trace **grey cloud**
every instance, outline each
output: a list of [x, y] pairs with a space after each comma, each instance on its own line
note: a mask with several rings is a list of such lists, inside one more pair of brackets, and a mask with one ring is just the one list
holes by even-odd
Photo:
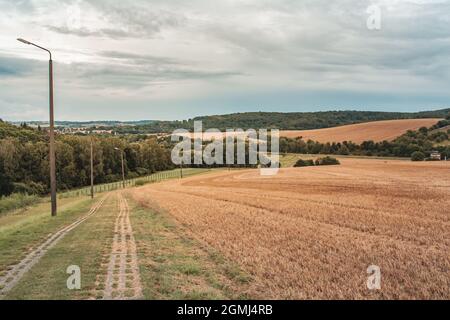
[[217, 79], [242, 75], [241, 73], [228, 71], [216, 71], [195, 69], [183, 68], [178, 68], [158, 67], [147, 65], [137, 65], [134, 67], [128, 67], [111, 65], [99, 66], [87, 64], [79, 64], [70, 67], [73, 75], [85, 81], [117, 86], [115, 87], [132, 87], [137, 88], [147, 86], [156, 83], [162, 83], [171, 81], [182, 80]]
[[139, 54], [130, 53], [126, 52], [114, 51], [103, 51], [98, 54], [103, 57], [115, 59], [135, 64], [153, 64], [162, 65], [160, 64], [167, 65], [179, 65], [184, 63], [178, 60], [173, 59], [165, 57], [156, 56]]
[[0, 55], [0, 78], [7, 77], [12, 77], [25, 75], [27, 74], [31, 74], [40, 69], [43, 70], [44, 64], [38, 61], [31, 60]]
[[108, 29], [90, 30], [86, 28], [70, 28], [66, 26], [49, 26], [51, 25], [45, 27], [51, 31], [62, 34], [79, 36], [80, 37], [106, 37], [116, 39], [126, 38], [130, 37], [130, 33], [126, 31], [122, 30], [112, 29]]
[[[0, 1], [0, 10], [14, 19], [10, 31], [19, 23], [23, 29], [37, 26], [36, 30], [30, 30], [30, 37], [53, 40], [55, 56], [73, 64], [56, 64], [58, 84], [67, 86], [66, 91], [105, 97], [105, 104], [115, 102], [107, 100], [107, 89], [129, 97], [129, 92], [142, 88], [133, 98], [144, 100], [168, 98], [184, 106], [189, 95], [184, 84], [188, 83], [193, 97], [208, 97], [210, 102], [223, 97], [224, 101], [242, 102], [257, 101], [264, 94], [276, 97], [272, 105], [296, 103], [294, 98], [285, 98], [284, 91], [318, 90], [318, 104], [329, 91], [347, 90], [348, 95], [335, 104], [352, 102], [351, 93], [362, 102], [363, 98], [357, 92], [374, 92], [395, 102], [395, 98], [418, 92], [433, 102], [437, 95], [448, 96], [447, 84], [450, 79], [450, 0], [433, 1], [381, 0], [257, 0], [236, 1], [172, 0], [134, 0], [131, 4], [115, 0], [79, 0], [90, 11], [79, 28], [67, 26], [61, 19], [47, 19], [46, 12], [48, 5], [57, 3], [64, 15], [63, 5], [78, 3], [70, 0], [52, 1]], [[21, 76], [27, 72], [44, 77], [46, 72], [35, 69], [46, 65], [40, 62], [8, 61], [0, 57], [0, 79]], [[370, 4], [380, 4], [382, 11], [382, 30], [370, 31], [366, 28], [367, 8]], [[166, 93], [159, 92], [153, 96], [150, 86], [165, 86]], [[56, 34], [72, 34], [77, 37], [60, 37]], [[2, 52], [9, 53], [16, 49], [10, 47]], [[376, 99], [367, 94], [367, 102]], [[75, 46], [64, 42], [73, 40]]]
[[99, 18], [108, 21], [112, 27], [95, 29], [83, 27], [77, 28], [65, 26], [48, 25], [47, 29], [54, 32], [65, 34], [70, 34], [82, 37], [92, 36], [101, 37], [108, 37], [113, 39], [132, 38], [152, 38], [166, 28], [178, 27], [184, 19], [183, 15], [165, 10], [157, 9], [149, 9], [150, 3], [136, 1], [125, 3], [121, 1], [103, 1], [99, 0], [91, 1], [85, 0], [84, 3], [96, 9]]

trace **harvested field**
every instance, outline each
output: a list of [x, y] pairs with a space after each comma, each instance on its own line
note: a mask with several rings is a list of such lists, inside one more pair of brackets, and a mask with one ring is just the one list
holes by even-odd
[[323, 143], [330, 142], [336, 142], [351, 141], [355, 143], [361, 143], [365, 141], [372, 140], [378, 142], [386, 140], [391, 141], [405, 133], [409, 130], [416, 130], [422, 127], [430, 127], [437, 123], [440, 119], [410, 119], [406, 120], [396, 120], [369, 122], [365, 123], [343, 126], [323, 129], [313, 130], [287, 131], [281, 131], [280, 136], [291, 138], [303, 137], [303, 140], [311, 140]]
[[[254, 298], [285, 299], [356, 299], [450, 299], [450, 163], [416, 163], [401, 161], [342, 159], [342, 166], [282, 169], [276, 177], [261, 177], [258, 170], [224, 172], [148, 186], [134, 190], [133, 197], [141, 203], [168, 212], [191, 236], [221, 252], [224, 256], [236, 263], [253, 277], [245, 294]], [[371, 265], [380, 266], [382, 275], [382, 290], [370, 291], [367, 287], [367, 268]]]

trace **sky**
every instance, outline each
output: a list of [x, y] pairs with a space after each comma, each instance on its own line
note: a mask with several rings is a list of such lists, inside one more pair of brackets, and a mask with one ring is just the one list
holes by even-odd
[[167, 0], [0, 0], [0, 118], [11, 121], [48, 120], [48, 56], [45, 52], [16, 41], [21, 37], [52, 50], [55, 76], [55, 115], [57, 120], [170, 120], [191, 118], [195, 116], [253, 111], [300, 112], [334, 110], [420, 111], [450, 107], [450, 0]]

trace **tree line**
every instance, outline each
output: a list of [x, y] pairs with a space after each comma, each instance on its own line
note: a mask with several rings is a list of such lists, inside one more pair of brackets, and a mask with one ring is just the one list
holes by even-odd
[[110, 126], [98, 127], [101, 129], [112, 130], [121, 134], [169, 133], [179, 129], [186, 129], [193, 132], [195, 121], [202, 121], [204, 128], [214, 128], [224, 131], [231, 128], [240, 128], [244, 130], [266, 128], [266, 129], [297, 130], [319, 129], [372, 121], [425, 118], [445, 118], [450, 109], [442, 109], [442, 110], [418, 112], [414, 113], [388, 112], [356, 111], [341, 111], [307, 112], [281, 113], [271, 112], [253, 112], [222, 115], [205, 116], [181, 121], [150, 121], [146, 123], [135, 123], [130, 126]]
[[[96, 184], [113, 182], [121, 179], [122, 168], [120, 151], [114, 149], [123, 150], [124, 154], [125, 173], [127, 178], [134, 178], [173, 168], [171, 160], [170, 147], [166, 141], [160, 141], [153, 137], [148, 138], [95, 136], [97, 137], [57, 135], [56, 148], [57, 183], [59, 191], [86, 186], [90, 184], [90, 147], [92, 138], [94, 154], [94, 176]], [[0, 121], [0, 195], [4, 196], [13, 193], [47, 194], [49, 190], [49, 149], [48, 136], [45, 131], [33, 129], [26, 126], [16, 127]]]

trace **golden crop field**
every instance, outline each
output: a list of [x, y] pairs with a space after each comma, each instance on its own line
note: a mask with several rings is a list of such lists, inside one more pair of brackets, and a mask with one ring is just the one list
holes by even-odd
[[[139, 188], [134, 191], [133, 197], [141, 203], [168, 212], [192, 237], [217, 250], [252, 276], [246, 294], [253, 298], [278, 299], [335, 299], [392, 299], [450, 299], [450, 162], [416, 163], [392, 160], [341, 159], [342, 166], [282, 169], [275, 177], [261, 177], [258, 170], [227, 171]], [[381, 267], [382, 289], [372, 291], [367, 288], [367, 269], [371, 264]]]
[[377, 142], [386, 140], [387, 141], [391, 141], [405, 133], [409, 130], [417, 130], [422, 127], [430, 127], [437, 123], [440, 119], [409, 119], [405, 120], [398, 120], [378, 121], [323, 129], [311, 130], [284, 131], [280, 132], [280, 136], [291, 138], [299, 137], [303, 137], [304, 140], [311, 140], [324, 143], [331, 142], [336, 142], [351, 141], [355, 143], [361, 143], [365, 141], [372, 140]]

